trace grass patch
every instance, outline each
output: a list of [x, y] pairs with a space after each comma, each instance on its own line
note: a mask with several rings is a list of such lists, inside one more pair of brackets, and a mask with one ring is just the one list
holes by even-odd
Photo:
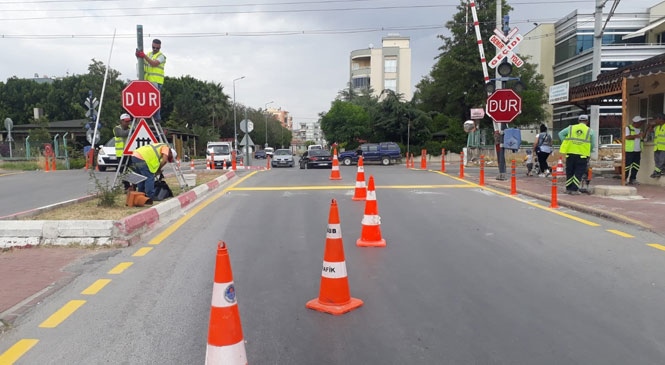
[[[146, 209], [148, 209], [152, 206], [136, 207], [128, 207], [125, 205], [126, 199], [126, 195], [121, 192], [117, 194], [111, 194], [107, 192], [102, 193], [105, 204], [110, 204], [106, 206], [100, 206], [100, 197], [95, 198], [90, 200], [52, 209], [41, 213], [35, 216], [24, 218], [27, 220], [118, 220]], [[197, 186], [208, 182], [224, 174], [221, 170], [213, 172], [197, 173]], [[175, 176], [172, 176], [165, 179], [176, 198], [182, 192]], [[170, 198], [163, 201], [167, 201], [175, 198]]]

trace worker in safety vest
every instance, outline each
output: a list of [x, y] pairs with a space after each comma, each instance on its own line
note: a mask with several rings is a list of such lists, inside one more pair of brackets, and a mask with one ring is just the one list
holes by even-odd
[[653, 129], [654, 133], [654, 161], [655, 165], [653, 173], [649, 176], [652, 178], [659, 178], [662, 176], [665, 169], [665, 114], [661, 113], [656, 113], [654, 116], [653, 121], [650, 121], [645, 135], [648, 135]]
[[[130, 128], [131, 117], [128, 113], [123, 113], [120, 117], [120, 124], [114, 127], [113, 132], [115, 144], [115, 148], [116, 156], [118, 160], [119, 164], [122, 157], [125, 148], [126, 142], [129, 136]], [[122, 173], [126, 168], [130, 159], [126, 158], [123, 163], [123, 167], [119, 165], [118, 169]]]
[[635, 116], [630, 123], [625, 129], [625, 142], [624, 146], [625, 158], [625, 164], [624, 177], [628, 185], [637, 185], [636, 177], [640, 167], [641, 157], [641, 153], [643, 145], [643, 141], [646, 130], [643, 128], [644, 122], [648, 119], [640, 116]]
[[560, 148], [560, 153], [566, 155], [566, 193], [573, 195], [580, 195], [580, 188], [582, 177], [587, 171], [588, 163], [591, 153], [595, 149], [594, 142], [594, 133], [589, 127], [589, 117], [586, 113], [578, 116], [578, 124], [569, 126], [560, 131], [558, 135], [560, 140], [563, 141]]
[[[136, 50], [135, 56], [144, 60], [144, 79], [151, 82], [157, 89], [161, 91], [164, 81], [164, 70], [166, 62], [166, 56], [161, 51], [161, 40], [155, 38], [152, 42], [152, 51], [147, 54], [140, 50]], [[153, 116], [155, 120], [159, 123], [161, 122], [161, 118], [160, 107]]]
[[132, 160], [132, 169], [137, 173], [147, 178], [137, 186], [137, 191], [145, 193], [148, 198], [155, 200], [155, 175], [161, 175], [163, 167], [168, 163], [174, 161], [177, 156], [177, 152], [164, 143], [155, 143], [143, 146], [133, 151]]

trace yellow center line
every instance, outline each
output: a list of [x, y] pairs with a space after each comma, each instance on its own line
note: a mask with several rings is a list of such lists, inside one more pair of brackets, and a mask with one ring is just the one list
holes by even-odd
[[646, 245], [660, 250], [665, 251], [665, 246], [659, 244], [651, 243]]
[[107, 285], [107, 284], [111, 282], [111, 279], [99, 279], [96, 281], [91, 285], [83, 291], [80, 293], [83, 295], [92, 295], [96, 294]]
[[107, 273], [110, 274], [119, 274], [123, 273], [126, 269], [133, 265], [133, 262], [122, 262], [117, 265]]
[[182, 217], [172, 224], [171, 224], [147, 243], [151, 245], [158, 245], [165, 239], [178, 229], [185, 223], [200, 211], [225, 194], [231, 189], [243, 182], [257, 173], [257, 171], [253, 171], [253, 172], [242, 178], [237, 181], [213, 196], [198, 204], [190, 210]]
[[6, 351], [0, 355], [0, 364], [14, 364], [22, 356], [40, 341], [36, 339], [21, 339]]
[[607, 232], [608, 232], [618, 235], [622, 237], [629, 238], [634, 238], [634, 236], [624, 232], [617, 230], [612, 229], [608, 229]]
[[136, 257], [140, 257], [144, 256], [148, 253], [154, 248], [152, 247], [145, 247], [138, 249], [132, 256]]
[[72, 314], [86, 302], [85, 300], [71, 300], [47, 319], [38, 326], [40, 328], [55, 328]]
[[[229, 188], [228, 191], [287, 191], [310, 190], [351, 190], [355, 188], [355, 186], [288, 186], [290, 187], [282, 186], [276, 186], [272, 187], [243, 187]], [[392, 185], [382, 186], [378, 185], [374, 188], [378, 190], [383, 189], [426, 189], [449, 188], [469, 188], [474, 187], [467, 184], [460, 184], [456, 185], [452, 184], [446, 185]]]

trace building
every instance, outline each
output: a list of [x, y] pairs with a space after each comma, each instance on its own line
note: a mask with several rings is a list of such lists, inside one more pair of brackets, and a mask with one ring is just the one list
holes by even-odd
[[[541, 24], [526, 34], [520, 46], [519, 54], [531, 57], [530, 62], [537, 63], [539, 72], [543, 75], [547, 87], [568, 83], [570, 88], [593, 81], [593, 50], [595, 22], [593, 13], [584, 14], [574, 11], [553, 24]], [[665, 43], [662, 38], [662, 31], [665, 27], [662, 19], [665, 14], [665, 1], [644, 11], [625, 13], [603, 14], [603, 22], [609, 18], [603, 34], [602, 42], [600, 71], [602, 73], [621, 68], [665, 52]], [[601, 143], [608, 143], [620, 136], [622, 111], [620, 107], [605, 105], [600, 108], [599, 134]], [[547, 107], [553, 118], [549, 124], [554, 134], [572, 123], [582, 111], [579, 106], [568, 103], [558, 103]]]
[[409, 101], [413, 95], [411, 81], [411, 59], [410, 38], [394, 34], [390, 34], [382, 39], [382, 48], [375, 48], [371, 43], [367, 49], [360, 49], [352, 51], [350, 57], [350, 85], [356, 93], [371, 88], [375, 96], [379, 97], [384, 89], [388, 89], [403, 95], [404, 100]]

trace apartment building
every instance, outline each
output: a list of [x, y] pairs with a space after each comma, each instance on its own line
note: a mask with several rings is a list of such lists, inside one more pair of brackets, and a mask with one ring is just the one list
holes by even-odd
[[410, 37], [406, 37], [395, 34], [390, 34], [382, 39], [381, 48], [376, 48], [371, 44], [366, 48], [352, 51], [350, 57], [350, 87], [357, 92], [371, 88], [375, 96], [380, 96], [383, 90], [387, 89], [403, 95], [404, 101], [410, 101], [413, 95], [411, 80], [411, 60]]

